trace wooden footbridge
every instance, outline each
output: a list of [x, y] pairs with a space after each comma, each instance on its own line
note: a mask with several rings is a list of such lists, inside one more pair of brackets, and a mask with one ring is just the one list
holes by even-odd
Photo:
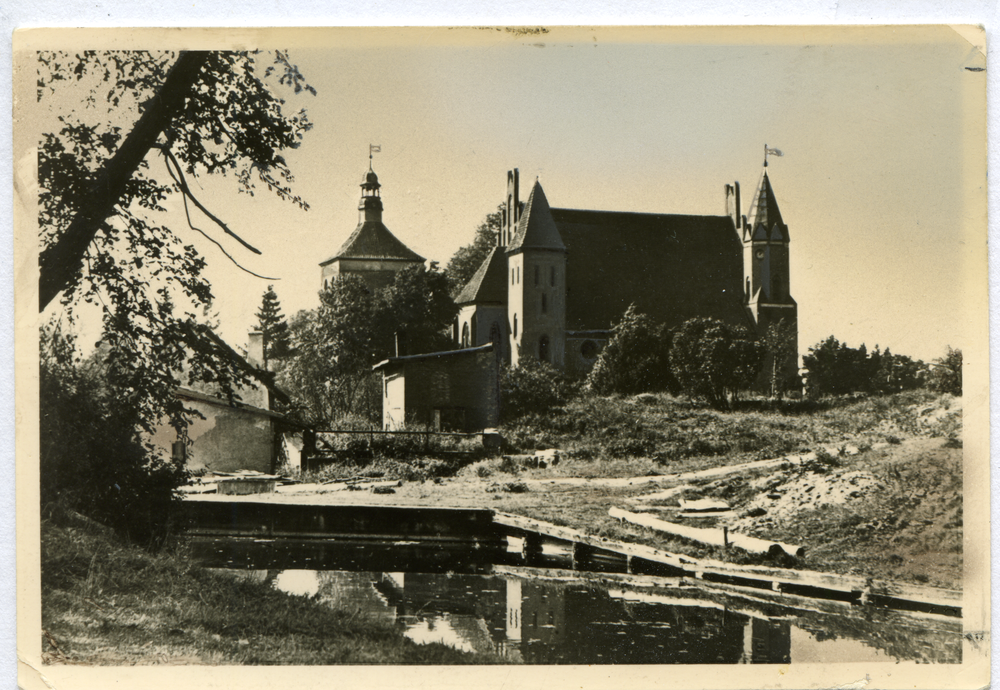
[[358, 505], [329, 505], [192, 497], [183, 502], [186, 532], [192, 539], [194, 557], [250, 567], [319, 567], [349, 570], [407, 570], [429, 572], [484, 572], [495, 566], [517, 566], [690, 579], [702, 585], [781, 597], [802, 597], [949, 617], [962, 616], [962, 593], [957, 591], [869, 580], [850, 576], [779, 568], [747, 566], [683, 556], [642, 545], [606, 539], [542, 521], [485, 509]]

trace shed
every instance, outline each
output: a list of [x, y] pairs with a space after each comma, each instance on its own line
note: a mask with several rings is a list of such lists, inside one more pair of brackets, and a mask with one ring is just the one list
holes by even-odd
[[372, 369], [382, 373], [383, 429], [396, 430], [408, 425], [422, 426], [439, 431], [471, 432], [498, 426], [499, 419], [499, 363], [493, 344], [483, 346], [416, 355], [392, 357], [375, 365]]

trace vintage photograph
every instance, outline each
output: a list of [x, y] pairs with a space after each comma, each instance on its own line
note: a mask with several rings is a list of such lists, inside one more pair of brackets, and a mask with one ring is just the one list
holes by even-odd
[[[943, 25], [878, 27], [503, 27], [258, 30], [27, 30], [14, 35], [18, 521], [19, 651], [41, 677], [98, 680], [124, 666], [141, 675], [182, 667], [339, 666], [348, 674], [394, 670], [387, 687], [462, 665], [485, 688], [506, 677], [513, 688], [610, 677], [611, 666], [660, 686], [797, 687], [811, 677], [868, 687], [977, 687], [989, 681], [989, 509], [985, 35], [980, 27]], [[234, 669], [234, 677], [262, 682], [269, 670]]]

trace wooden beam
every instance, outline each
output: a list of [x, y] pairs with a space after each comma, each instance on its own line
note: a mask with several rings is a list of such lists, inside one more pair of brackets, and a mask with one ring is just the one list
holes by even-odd
[[691, 527], [661, 520], [647, 513], [636, 513], [612, 507], [608, 512], [611, 517], [626, 521], [694, 541], [715, 546], [726, 547], [730, 544], [752, 553], [773, 554], [783, 552], [790, 556], [802, 558], [805, 554], [805, 547], [787, 544], [770, 540], [764, 540], [732, 532], [727, 533], [723, 530]]

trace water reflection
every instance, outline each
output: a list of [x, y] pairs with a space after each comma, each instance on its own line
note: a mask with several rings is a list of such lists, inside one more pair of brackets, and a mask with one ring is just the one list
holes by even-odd
[[912, 660], [939, 663], [961, 662], [961, 628], [959, 622], [915, 617], [886, 611], [867, 611], [841, 615], [782, 606], [688, 587], [633, 588], [575, 579], [559, 580], [503, 575], [271, 570], [259, 576], [286, 592], [315, 596], [321, 601], [400, 626], [407, 636], [419, 643], [441, 642], [463, 650], [493, 652], [525, 664], [778, 664], [812, 662]]

